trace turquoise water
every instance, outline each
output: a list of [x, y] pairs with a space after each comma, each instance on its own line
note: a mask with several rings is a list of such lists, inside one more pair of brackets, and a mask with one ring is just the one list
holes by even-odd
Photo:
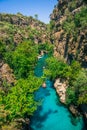
[[[53, 88], [53, 84], [50, 80], [46, 80], [46, 83], [47, 87], [45, 88], [40, 87], [40, 88], [35, 94], [35, 99], [37, 100], [42, 99], [42, 104], [34, 114], [34, 115], [31, 119], [31, 130], [85, 130], [84, 125], [82, 118], [76, 119], [73, 117], [72, 116], [66, 107], [65, 107], [59, 102], [58, 95], [56, 93], [55, 89]], [[35, 74], [38, 76], [41, 76], [43, 73], [43, 69], [44, 63], [46, 56], [44, 57], [40, 59], [39, 58], [38, 64], [35, 70]]]

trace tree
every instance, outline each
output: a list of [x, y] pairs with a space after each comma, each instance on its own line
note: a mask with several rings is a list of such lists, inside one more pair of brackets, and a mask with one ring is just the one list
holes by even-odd
[[[7, 55], [7, 59], [5, 60], [9, 61], [9, 63], [11, 67], [14, 71], [15, 76], [16, 74], [17, 79], [22, 78], [27, 78], [30, 72], [35, 70], [34, 69], [34, 68], [36, 64], [37, 58], [38, 52], [37, 54], [37, 49], [33, 43], [33, 42], [30, 41], [26, 42], [26, 41], [22, 43], [17, 46], [16, 50], [12, 52], [12, 53], [8, 55], [8, 52]], [[11, 59], [10, 61], [8, 60]]]
[[0, 59], [3, 59], [5, 52], [6, 51], [4, 43], [3, 44], [1, 40], [0, 42]]
[[53, 53], [53, 48], [54, 46], [53, 45], [48, 43], [49, 42], [45, 42], [47, 43], [39, 44], [38, 49], [39, 52], [42, 50], [48, 53], [48, 54], [50, 57]]
[[42, 80], [32, 75], [31, 75], [27, 78], [29, 79], [24, 80], [26, 79], [19, 79], [15, 85], [16, 86], [12, 87], [7, 95], [7, 96], [4, 97], [4, 99], [2, 99], [2, 105], [3, 103], [5, 107], [4, 109], [8, 111], [9, 111], [8, 118], [10, 120], [12, 120], [16, 118], [25, 118], [27, 116], [33, 115], [34, 111], [36, 110], [38, 105], [40, 105], [40, 102], [35, 101], [34, 96], [34, 92], [41, 86], [42, 82]]
[[75, 88], [75, 92], [78, 99], [77, 102], [78, 104], [87, 103], [87, 76], [85, 72], [86, 71], [81, 71], [73, 84], [73, 85]]
[[72, 104], [79, 105], [83, 103], [87, 103], [87, 76], [85, 72], [81, 70], [80, 70], [78, 74], [79, 75], [75, 75], [77, 76], [73, 79], [73, 81], [71, 85], [73, 86], [69, 86], [67, 89], [67, 99], [66, 103], [69, 104], [74, 103]]
[[[61, 61], [54, 57], [49, 57], [48, 59], [47, 57], [46, 63], [46, 67], [44, 71], [44, 75], [47, 77], [49, 77], [53, 79], [58, 78], [56, 77], [67, 78], [68, 77], [68, 73], [67, 73], [69, 70], [69, 68], [67, 64], [62, 61]], [[68, 71], [65, 71], [66, 70]]]
[[37, 21], [38, 19], [38, 14], [35, 14], [34, 16]]

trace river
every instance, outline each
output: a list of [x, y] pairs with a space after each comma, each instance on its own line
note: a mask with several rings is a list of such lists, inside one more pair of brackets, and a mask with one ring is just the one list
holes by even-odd
[[[53, 86], [53, 85], [52, 81], [48, 80], [46, 80], [46, 86], [48, 87], [44, 88], [41, 86], [39, 90], [35, 93], [35, 99], [37, 100], [42, 99], [42, 105], [39, 107], [38, 108], [36, 112], [35, 112], [33, 117], [31, 118], [31, 122], [30, 127], [31, 125], [31, 130], [85, 130], [84, 125], [84, 123], [82, 117], [76, 118], [75, 119], [64, 105], [60, 103], [58, 96]], [[45, 60], [47, 57], [46, 55], [44, 56], [38, 60], [38, 63], [35, 70], [35, 75], [39, 77], [42, 76], [43, 72], [43, 67], [45, 64]]]

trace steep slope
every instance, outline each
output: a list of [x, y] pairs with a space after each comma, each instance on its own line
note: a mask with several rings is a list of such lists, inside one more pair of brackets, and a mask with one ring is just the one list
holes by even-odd
[[[83, 67], [87, 68], [87, 1], [85, 0], [59, 0], [57, 5], [55, 7], [51, 15], [50, 16], [51, 19], [50, 24], [52, 32], [52, 34], [51, 34], [54, 38], [54, 46], [55, 44], [54, 52], [54, 56], [58, 57], [59, 58], [64, 58], [67, 63], [70, 64], [71, 64], [72, 60], [76, 60], [80, 62]], [[87, 127], [87, 104], [81, 103], [80, 108], [85, 118], [84, 117], [85, 121]], [[79, 83], [81, 80], [81, 84], [83, 81], [81, 78], [80, 81], [78, 81], [79, 86], [78, 91], [80, 87], [81, 87]], [[84, 86], [83, 84], [83, 90], [85, 87], [85, 93], [87, 92], [86, 85]], [[80, 75], [76, 78], [81, 77], [82, 77], [82, 75], [78, 74]], [[72, 89], [73, 88], [70, 88], [70, 92]], [[82, 95], [81, 93], [81, 97], [82, 99]], [[74, 69], [76, 69], [75, 67]], [[73, 91], [74, 93], [74, 90]]]
[[[6, 102], [3, 101], [3, 95], [2, 91], [6, 91], [11, 89], [10, 96], [7, 96], [8, 101], [6, 99], [7, 107], [6, 109], [13, 107], [11, 111], [14, 113], [14, 104], [10, 105], [9, 100], [10, 100], [14, 101], [14, 97], [13, 94], [18, 96], [19, 99], [19, 96], [16, 89], [17, 89], [19, 88], [20, 100], [22, 97], [20, 86], [22, 86], [22, 90], [24, 91], [24, 86], [26, 90], [27, 91], [29, 91], [34, 93], [34, 90], [32, 90], [31, 86], [38, 86], [32, 76], [27, 79], [30, 73], [31, 76], [36, 63], [36, 61], [38, 53], [37, 47], [41, 49], [44, 46], [40, 47], [35, 46], [38, 44], [45, 43], [54, 43], [55, 46], [54, 51], [54, 56], [63, 58], [70, 64], [73, 59], [78, 60], [85, 68], [87, 64], [87, 8], [87, 4], [86, 0], [59, 0], [57, 5], [54, 9], [52, 14], [50, 15], [51, 19], [50, 24], [50, 28], [51, 30], [49, 32], [47, 25], [31, 17], [26, 17], [19, 13], [17, 15], [7, 14], [0, 14], [0, 84], [1, 96], [2, 104]], [[69, 79], [68, 75], [69, 77], [70, 75], [71, 79], [75, 78], [77, 73], [76, 70], [78, 71], [79, 67], [78, 63], [74, 64], [70, 70], [69, 66], [62, 62], [58, 61], [58, 59], [55, 60], [50, 58], [49, 66], [48, 69], [51, 68], [52, 76], [53, 76], [55, 72], [55, 78], [59, 76], [59, 77]], [[17, 100], [19, 104], [17, 104], [15, 99], [15, 106], [18, 107], [17, 111], [16, 113], [15, 111], [15, 118], [17, 113], [21, 116], [21, 113], [19, 113], [19, 107], [22, 103]], [[7, 57], [7, 61], [12, 68], [14, 70], [15, 76], [12, 74], [12, 71], [9, 66], [5, 63], [6, 59]], [[16, 78], [21, 79], [15, 87], [13, 87], [15, 83], [15, 77], [16, 75], [17, 76]], [[86, 87], [85, 90], [81, 90], [82, 94], [80, 95], [79, 93], [79, 97], [85, 95], [86, 95]], [[80, 79], [85, 80], [87, 75], [86, 74], [84, 79], [84, 74], [82, 78], [77, 76], [77, 83]], [[74, 86], [73, 84], [73, 87], [69, 90], [75, 93]], [[9, 112], [5, 117], [3, 122], [6, 122], [6, 116], [9, 116]], [[87, 82], [81, 82], [83, 83], [81, 87], [87, 83]], [[31, 89], [27, 90], [28, 89], [27, 84], [29, 87], [29, 83]], [[87, 112], [84, 112], [84, 116], [86, 117]], [[28, 95], [29, 94], [25, 92], [24, 96]], [[5, 96], [10, 94], [6, 92]], [[46, 47], [50, 50], [51, 50], [49, 46]], [[32, 81], [35, 85], [31, 85]], [[2, 116], [3, 115], [3, 111], [1, 111]], [[37, 87], [33, 89], [37, 90]], [[24, 99], [29, 99], [25, 97], [24, 97]], [[84, 111], [82, 105], [82, 111]], [[7, 54], [6, 56], [6, 52], [8, 52]], [[48, 77], [49, 73], [47, 73]], [[20, 78], [24, 78], [24, 80], [22, 79]], [[32, 100], [32, 96], [31, 94], [31, 98]], [[36, 109], [36, 107], [32, 110]], [[25, 121], [26, 123], [26, 119], [25, 117]], [[86, 120], [87, 122], [87, 118], [85, 118]], [[29, 123], [28, 121], [27, 126]], [[5, 58], [2, 57], [5, 56]], [[16, 91], [14, 91], [15, 88]], [[31, 71], [32, 68], [32, 73]], [[12, 100], [11, 98], [12, 95]], [[8, 105], [9, 102], [9, 107]], [[3, 127], [2, 130], [4, 129]], [[10, 128], [13, 129], [15, 128]]]
[[[15, 129], [13, 130], [26, 129], [24, 130], [29, 129], [29, 116], [32, 115], [35, 110], [36, 110], [39, 103], [34, 100], [34, 93], [42, 83], [42, 81], [38, 78], [34, 77], [34, 69], [36, 65], [38, 57], [38, 53], [40, 50], [40, 48], [38, 48], [38, 44], [42, 45], [42, 49], [43, 47], [42, 43], [45, 43], [45, 46], [50, 43], [50, 36], [48, 31], [47, 30], [47, 25], [40, 21], [31, 17], [27, 17], [22, 15], [23, 14], [18, 13], [17, 15], [7, 14], [0, 14], [0, 128], [1, 130], [5, 130], [9, 129], [10, 130]], [[14, 111], [14, 107], [15, 105], [15, 109]], [[25, 108], [24, 106], [25, 103]]]
[[52, 14], [50, 15], [51, 21], [51, 29], [53, 30], [52, 35], [54, 36], [55, 50], [54, 55], [56, 55], [58, 57], [64, 57], [69, 64], [70, 64], [73, 59], [80, 61], [82, 64], [83, 65], [86, 67], [87, 63], [87, 2], [84, 0], [59, 0], [57, 5], [55, 7]]
[[31, 17], [23, 16], [22, 14], [18, 13], [17, 15], [11, 14], [0, 14], [0, 40], [3, 39], [1, 40], [5, 39], [3, 40], [7, 43], [11, 42], [9, 43], [14, 42], [12, 43], [17, 44], [23, 41], [23, 40], [27, 40], [31, 39], [32, 40], [36, 43], [39, 43], [49, 41], [49, 37], [46, 30], [47, 28], [46, 24], [43, 24], [45, 23], [38, 21], [40, 20], [34, 19], [34, 18], [30, 16]]
[[[4, 80], [3, 80], [2, 76], [3, 72], [1, 73], [2, 69], [3, 66], [7, 65], [7, 69], [5, 66], [4, 69], [5, 71], [9, 71], [8, 68], [9, 67], [5, 62], [4, 60], [3, 62], [3, 55], [5, 55], [5, 52], [10, 52], [10, 53], [15, 50], [15, 49], [19, 44], [24, 42], [25, 41], [30, 41], [34, 43], [32, 44], [38, 44], [48, 42], [50, 43], [50, 36], [47, 30], [47, 25], [40, 21], [30, 16], [31, 17], [23, 16], [22, 14], [18, 13], [17, 15], [11, 14], [1, 14], [0, 12], [0, 75], [1, 75], [0, 78], [0, 86], [3, 86], [3, 81], [6, 80], [7, 82], [6, 76]], [[8, 77], [10, 76], [8, 74], [7, 78], [9, 78], [12, 76]], [[10, 72], [11, 74], [11, 71]]]

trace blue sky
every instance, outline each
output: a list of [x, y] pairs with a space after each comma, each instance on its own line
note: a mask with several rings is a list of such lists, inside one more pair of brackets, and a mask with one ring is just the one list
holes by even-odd
[[0, 0], [0, 13], [9, 13], [16, 14], [18, 12], [22, 13], [24, 15], [29, 16], [33, 16], [33, 18], [35, 14], [38, 14], [38, 19], [46, 23], [50, 22], [49, 21], [49, 15], [51, 14], [54, 7], [54, 5], [58, 4], [57, 3], [57, 0]]

